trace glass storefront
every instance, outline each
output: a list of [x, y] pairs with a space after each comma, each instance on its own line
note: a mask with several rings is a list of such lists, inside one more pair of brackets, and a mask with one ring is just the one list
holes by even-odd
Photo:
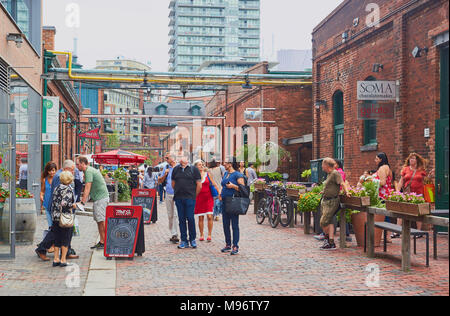
[[[16, 123], [16, 154], [17, 156], [15, 177], [17, 186], [19, 186], [19, 170], [21, 165], [27, 163], [27, 170], [26, 181], [23, 185], [23, 188], [31, 192], [36, 197], [36, 207], [39, 211], [40, 207], [39, 195], [40, 193], [41, 149], [41, 119], [42, 115], [41, 110], [42, 99], [40, 95], [31, 88], [27, 84], [23, 79], [15, 74], [11, 74], [8, 115], [9, 119], [14, 119]], [[21, 162], [23, 158], [27, 162]]]
[[11, 196], [10, 192], [15, 192], [15, 183], [14, 179], [15, 169], [15, 122], [11, 120], [0, 119], [0, 259], [7, 258], [14, 258], [15, 254], [15, 239], [11, 232], [15, 231], [15, 193]]

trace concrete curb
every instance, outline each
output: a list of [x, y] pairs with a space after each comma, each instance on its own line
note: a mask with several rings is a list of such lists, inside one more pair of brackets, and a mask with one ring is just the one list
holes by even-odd
[[115, 260], [107, 261], [103, 254], [103, 250], [94, 250], [92, 254], [88, 275], [84, 291], [82, 296], [116, 296], [116, 264]]

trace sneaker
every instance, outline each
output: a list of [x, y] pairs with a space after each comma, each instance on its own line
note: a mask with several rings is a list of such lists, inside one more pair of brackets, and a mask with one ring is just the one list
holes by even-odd
[[175, 234], [170, 240], [170, 242], [175, 243], [173, 244], [179, 243], [180, 240], [179, 239]]
[[194, 240], [190, 242], [192, 248], [195, 249], [197, 248], [197, 244], [195, 240]]
[[227, 246], [220, 251], [223, 253], [231, 252], [232, 250], [233, 249], [229, 246]]
[[231, 255], [237, 255], [239, 252], [239, 248], [237, 247], [233, 247], [232, 252], [231, 250]]
[[325, 234], [322, 234], [314, 236], [315, 239], [321, 241], [325, 240], [326, 239]]
[[352, 242], [353, 241], [352, 237], [348, 236], [347, 238], [346, 236], [346, 241], [348, 242]]
[[99, 243], [94, 246], [93, 246], [89, 249], [104, 249], [104, 244], [99, 242]]
[[334, 243], [332, 244], [328, 242], [325, 242], [323, 246], [320, 249], [324, 251], [328, 251], [335, 250], [337, 249], [335, 244]]
[[188, 242], [186, 242], [182, 241], [178, 246], [178, 249], [185, 249], [189, 248], [189, 246]]

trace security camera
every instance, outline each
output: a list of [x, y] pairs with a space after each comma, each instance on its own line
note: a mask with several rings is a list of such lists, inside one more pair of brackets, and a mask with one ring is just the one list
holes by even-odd
[[427, 54], [429, 50], [427, 47], [421, 48], [420, 48], [416, 46], [413, 50], [412, 53], [412, 54], [414, 58], [418, 58], [423, 56], [422, 53], [423, 52], [425, 52]]

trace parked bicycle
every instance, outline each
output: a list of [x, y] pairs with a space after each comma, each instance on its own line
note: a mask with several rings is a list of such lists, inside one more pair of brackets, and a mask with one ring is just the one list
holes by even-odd
[[293, 210], [291, 206], [291, 201], [288, 197], [286, 188], [284, 186], [274, 185], [266, 190], [266, 196], [262, 199], [260, 201], [257, 208], [256, 220], [259, 225], [264, 223], [266, 216], [269, 220], [269, 222], [274, 229], [280, 224], [284, 227], [288, 227], [293, 217]]
[[273, 214], [278, 214], [280, 209], [279, 202], [277, 196], [277, 190], [276, 186], [271, 186], [270, 189], [265, 189], [265, 197], [260, 200], [258, 204], [256, 218], [257, 223], [261, 225], [263, 224], [266, 218], [268, 218], [270, 223], [273, 228], [277, 227], [279, 222], [278, 220], [278, 216], [273, 216]]

